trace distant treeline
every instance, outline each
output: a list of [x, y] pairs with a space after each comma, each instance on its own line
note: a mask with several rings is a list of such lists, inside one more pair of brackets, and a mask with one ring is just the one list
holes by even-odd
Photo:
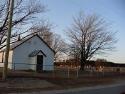
[[[95, 67], [99, 66], [110, 67], [125, 67], [125, 64], [117, 63], [105, 61], [94, 61], [90, 60], [92, 61], [87, 61], [85, 64], [85, 66], [90, 66]], [[76, 66], [80, 65], [80, 62], [75, 60], [65, 60], [67, 61], [57, 62], [53, 63], [56, 65], [54, 66], [61, 66], [59, 65], [68, 66]]]

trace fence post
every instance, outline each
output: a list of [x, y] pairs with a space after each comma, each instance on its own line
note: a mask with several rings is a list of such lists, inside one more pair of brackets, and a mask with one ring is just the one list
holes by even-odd
[[79, 76], [79, 68], [77, 68], [77, 79]]
[[53, 78], [55, 78], [55, 67], [53, 70]]
[[103, 73], [103, 78], [104, 76], [104, 67], [102, 71]]
[[14, 65], [14, 72], [15, 70], [15, 63], [13, 63]]
[[68, 79], [69, 77], [69, 66], [68, 68]]

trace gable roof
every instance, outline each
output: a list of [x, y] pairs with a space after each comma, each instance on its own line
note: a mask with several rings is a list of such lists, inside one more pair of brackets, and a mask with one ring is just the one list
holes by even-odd
[[33, 57], [39, 54], [40, 53], [42, 53], [46, 58], [46, 54], [41, 50], [35, 50], [29, 54], [29, 57]]
[[46, 45], [49, 49], [55, 53], [55, 52], [43, 39], [37, 34], [36, 34], [32, 36], [27, 38], [20, 41], [18, 41], [14, 43], [11, 45], [10, 46], [10, 50], [13, 50], [27, 41], [36, 36]]

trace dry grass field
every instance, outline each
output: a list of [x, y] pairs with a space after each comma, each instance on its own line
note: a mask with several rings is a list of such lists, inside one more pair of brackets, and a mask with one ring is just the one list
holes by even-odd
[[[9, 70], [8, 74], [8, 78], [6, 82], [2, 82], [4, 81], [0, 80], [0, 92], [6, 94], [4, 93], [13, 92], [23, 92], [28, 91], [28, 92], [45, 90], [62, 89], [76, 88], [81, 87], [86, 87], [99, 85], [103, 85], [115, 83], [119, 81], [121, 81], [125, 79], [125, 72], [124, 74], [116, 73], [104, 73], [106, 74], [98, 73], [80, 72], [79, 73], [79, 77], [76, 76], [76, 71], [70, 71], [70, 75], [68, 79], [67, 72], [67, 70], [57, 71], [53, 72], [44, 72], [38, 73], [31, 71], [13, 71]], [[2, 77], [2, 69], [0, 69], [1, 70], [0, 74]]]

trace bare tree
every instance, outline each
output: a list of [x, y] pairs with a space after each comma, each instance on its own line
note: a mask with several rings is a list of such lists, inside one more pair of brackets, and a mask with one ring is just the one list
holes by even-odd
[[[21, 27], [27, 24], [32, 21], [35, 21], [33, 20], [37, 17], [36, 16], [35, 14], [42, 13], [45, 11], [45, 6], [41, 5], [39, 2], [32, 0], [15, 0], [15, 4], [14, 8], [13, 19], [12, 25], [13, 29], [14, 29], [18, 28], [18, 32], [20, 28], [18, 27], [22, 26]], [[1, 47], [4, 43], [5, 45], [6, 38], [7, 33], [6, 35], [6, 33], [8, 29], [8, 15], [9, 13], [8, 8], [9, 4], [8, 0], [1, 0], [0, 3], [0, 17], [1, 15], [0, 20], [0, 45]]]
[[76, 60], [74, 61], [78, 64], [79, 63], [80, 55], [80, 49], [78, 45], [76, 44], [71, 44], [73, 45], [69, 45], [69, 51], [68, 55], [71, 59]]
[[52, 31], [53, 25], [51, 24], [47, 21], [40, 21], [42, 22], [38, 25], [37, 23], [37, 25], [32, 27], [29, 31], [30, 31], [30, 34], [28, 36], [30, 35], [37, 34], [52, 48], [55, 52], [55, 60], [63, 53], [65, 53], [65, 50], [66, 44], [62, 38], [61, 37], [61, 36], [53, 32]]
[[80, 12], [79, 16], [74, 18], [74, 21], [72, 25], [68, 30], [67, 34], [73, 44], [77, 44], [80, 49], [80, 59], [81, 69], [84, 70], [84, 64], [96, 54], [98, 54], [103, 53], [107, 51], [111, 51], [114, 47], [113, 45], [116, 41], [114, 37], [114, 33], [112, 33], [112, 32], [108, 30], [108, 26], [106, 22], [101, 18], [95, 15], [88, 15], [86, 16], [81, 13]]
[[66, 51], [67, 45], [61, 37], [61, 36], [57, 34], [53, 34], [53, 36], [52, 46], [51, 46], [53, 50], [54, 48], [55, 54], [55, 62], [57, 59], [61, 59], [58, 57], [62, 56], [62, 58], [64, 53], [65, 55]]
[[45, 20], [41, 20], [38, 24], [34, 25], [33, 27], [28, 30], [30, 36], [31, 33], [31, 35], [36, 34], [37, 34], [43, 39], [44, 39], [45, 42], [51, 47], [52, 47], [53, 38], [53, 34], [54, 34], [52, 31], [53, 25], [49, 23], [49, 22]]

